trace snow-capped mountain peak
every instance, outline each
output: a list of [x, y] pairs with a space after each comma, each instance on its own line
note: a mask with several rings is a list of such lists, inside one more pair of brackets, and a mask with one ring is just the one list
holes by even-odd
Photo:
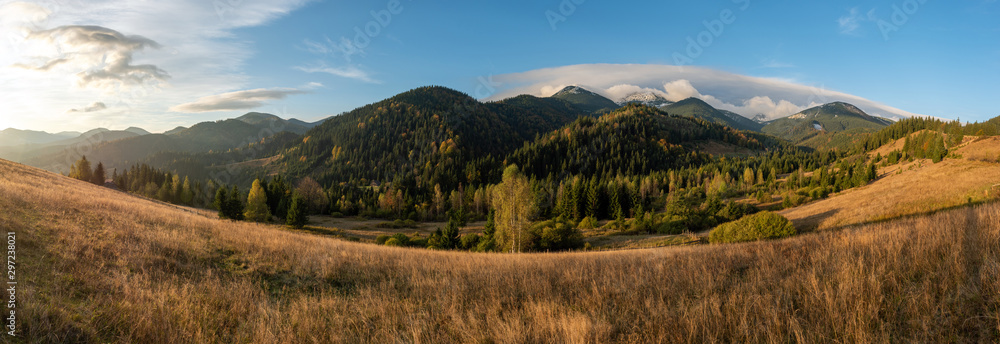
[[616, 103], [620, 105], [625, 105], [631, 103], [637, 103], [655, 107], [663, 107], [674, 103], [652, 92], [637, 92], [628, 95], [617, 101]]

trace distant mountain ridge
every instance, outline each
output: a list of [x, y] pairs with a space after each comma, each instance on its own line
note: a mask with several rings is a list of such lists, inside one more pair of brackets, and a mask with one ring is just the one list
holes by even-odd
[[797, 143], [825, 133], [860, 133], [876, 131], [893, 123], [891, 120], [869, 115], [862, 110], [851, 104], [843, 102], [834, 102], [808, 109], [790, 116], [769, 121], [762, 129], [763, 132]]
[[661, 108], [666, 112], [676, 115], [700, 118], [710, 122], [726, 125], [736, 129], [760, 132], [763, 124], [729, 111], [716, 109], [701, 99], [691, 97]]
[[53, 134], [42, 131], [22, 130], [12, 128], [8, 128], [0, 131], [0, 146], [16, 146], [32, 144], [42, 144], [72, 138], [82, 134], [78, 132], [62, 132]]
[[[142, 128], [132, 127], [125, 130], [115, 131], [102, 128], [93, 129], [75, 137], [50, 142], [45, 145], [24, 146], [18, 149], [0, 149], [0, 157], [57, 172], [65, 172], [68, 167], [67, 161], [73, 161], [86, 154], [92, 161], [103, 161], [108, 168], [121, 167], [133, 163], [144, 161], [161, 152], [191, 153], [229, 150], [253, 143], [282, 132], [290, 132], [296, 135], [301, 135], [319, 123], [309, 123], [294, 119], [286, 120], [271, 114], [251, 112], [238, 118], [209, 122], [202, 122], [188, 127], [178, 127], [163, 134], [151, 134]], [[81, 145], [85, 145], [85, 149], [81, 149]]]

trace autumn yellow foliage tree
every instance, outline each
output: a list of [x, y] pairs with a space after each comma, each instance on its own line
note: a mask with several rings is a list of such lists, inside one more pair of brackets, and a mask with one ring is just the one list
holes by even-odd
[[266, 193], [259, 179], [254, 181], [248, 197], [246, 209], [244, 216], [246, 220], [257, 222], [267, 222], [271, 216], [267, 203], [267, 198]]

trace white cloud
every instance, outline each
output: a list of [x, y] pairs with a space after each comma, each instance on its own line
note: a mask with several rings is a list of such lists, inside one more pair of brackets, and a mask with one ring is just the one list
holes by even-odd
[[289, 95], [306, 93], [306, 91], [290, 88], [274, 88], [272, 89], [256, 89], [231, 92], [203, 97], [193, 102], [177, 105], [170, 108], [170, 111], [192, 113], [220, 111], [245, 110], [263, 106], [267, 100], [271, 100], [282, 99]]
[[[66, 0], [29, 3], [0, 0], [0, 102], [6, 105], [2, 126], [16, 126], [53, 131], [140, 124], [152, 131], [164, 130], [198, 121], [218, 119], [210, 116], [167, 112], [172, 105], [188, 102], [208, 94], [218, 94], [251, 88], [244, 68], [246, 61], [254, 55], [254, 43], [236, 37], [235, 29], [261, 25], [301, 7], [307, 0], [264, 0], [216, 1], [194, 0], [151, 1], [131, 0]], [[65, 110], [92, 102], [97, 97], [106, 104], [107, 109], [84, 116], [80, 113], [68, 114]], [[97, 56], [98, 51], [109, 54]]]
[[77, 86], [106, 90], [116, 90], [124, 87], [151, 84], [170, 78], [165, 71], [153, 65], [132, 65], [133, 53], [148, 48], [159, 48], [160, 44], [141, 36], [126, 36], [114, 30], [98, 26], [62, 26], [53, 29], [31, 32], [26, 38], [30, 40], [40, 40], [51, 46], [57, 56], [43, 57], [40, 65], [32, 66], [22, 63], [15, 64], [16, 67], [37, 71], [47, 72], [59, 67], [66, 67], [76, 72]]
[[368, 83], [378, 84], [381, 82], [370, 77], [368, 73], [354, 66], [336, 67], [329, 67], [322, 63], [311, 67], [299, 66], [294, 68], [301, 71], [309, 73], [324, 73], [340, 77], [358, 80]]
[[81, 109], [71, 109], [67, 111], [69, 112], [94, 112], [104, 110], [108, 107], [102, 102], [94, 102], [94, 103]]
[[568, 85], [578, 85], [616, 100], [635, 91], [652, 91], [672, 101], [676, 101], [691, 97], [697, 97], [718, 108], [734, 112], [747, 117], [763, 114], [771, 119], [790, 115], [809, 107], [836, 101], [844, 101], [855, 105], [871, 114], [886, 117], [909, 117], [918, 115], [857, 96], [813, 86], [803, 85], [787, 80], [746, 76], [706, 68], [685, 66], [631, 64], [586, 64], [542, 69], [525, 72], [494, 76], [494, 80], [506, 87], [486, 100], [498, 100], [521, 94], [549, 96]]

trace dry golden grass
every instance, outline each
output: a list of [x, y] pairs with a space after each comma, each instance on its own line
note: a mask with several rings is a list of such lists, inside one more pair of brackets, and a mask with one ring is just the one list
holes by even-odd
[[286, 231], [277, 227], [216, 220], [210, 214], [156, 203], [0, 160], [0, 230], [19, 233], [22, 337], [34, 342], [182, 343], [464, 342], [537, 343], [678, 342], [823, 342], [878, 343], [901, 342], [995, 342], [1000, 339], [1000, 206], [988, 205], [839, 231], [810, 234], [786, 240], [745, 244], [589, 253], [537, 254], [476, 254], [381, 247]]
[[[880, 178], [869, 185], [844, 191], [829, 198], [778, 212], [791, 220], [800, 230], [827, 229], [920, 214], [965, 205], [970, 201], [981, 202], [992, 200], [1000, 196], [1000, 165], [993, 161], [982, 161], [980, 156], [994, 151], [1000, 153], [1000, 138], [989, 137], [979, 140], [970, 136], [956, 152], [961, 158], [948, 158], [936, 164], [927, 159], [895, 165], [880, 169]], [[885, 155], [891, 151], [902, 147], [902, 140], [884, 146], [872, 154], [881, 153]]]

